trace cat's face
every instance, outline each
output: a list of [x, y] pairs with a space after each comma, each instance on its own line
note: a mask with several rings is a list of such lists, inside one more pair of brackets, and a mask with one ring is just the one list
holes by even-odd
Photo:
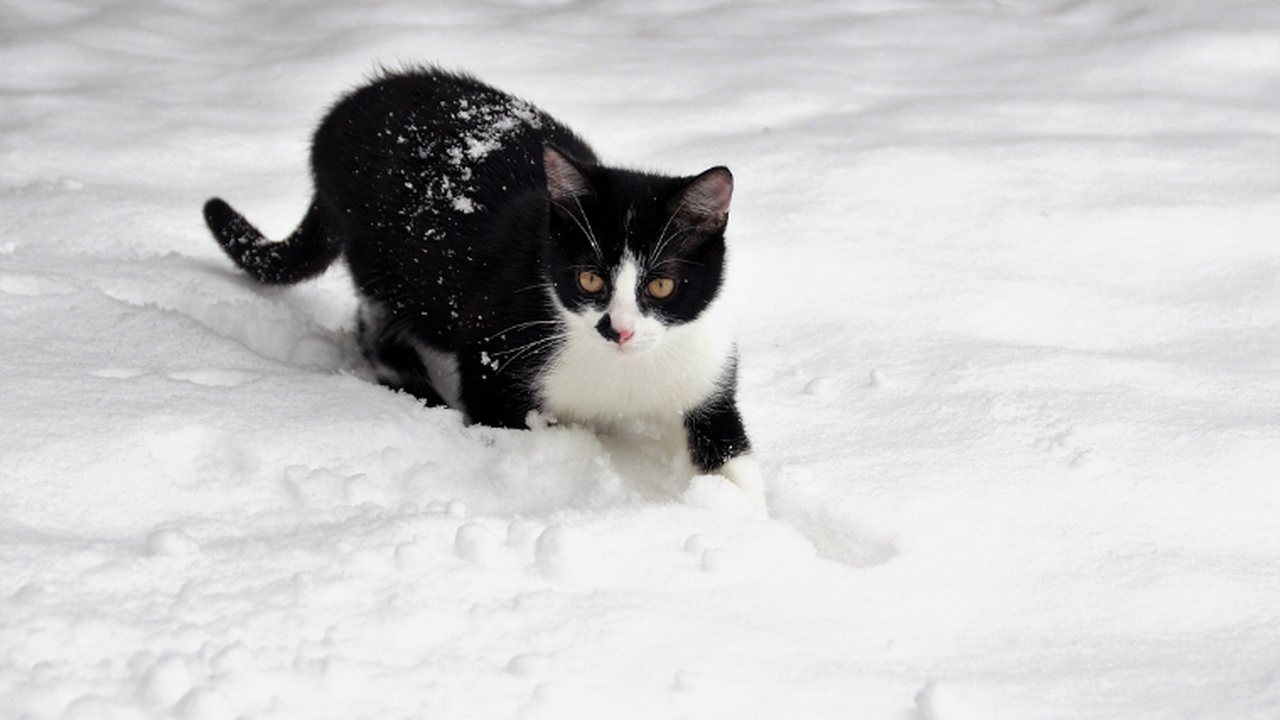
[[725, 168], [714, 168], [694, 178], [673, 178], [577, 165], [550, 148], [546, 160], [551, 209], [544, 267], [553, 285], [555, 298], [572, 330], [614, 350], [621, 357], [640, 355], [660, 346], [669, 330], [695, 321], [719, 294], [725, 254], [724, 235], [733, 178]]

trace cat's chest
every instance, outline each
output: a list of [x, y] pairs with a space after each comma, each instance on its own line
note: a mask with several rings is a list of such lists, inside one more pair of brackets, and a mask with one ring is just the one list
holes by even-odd
[[543, 410], [560, 421], [605, 425], [630, 417], [639, 417], [678, 422], [685, 413], [702, 404], [719, 390], [732, 360], [734, 348], [732, 338], [712, 312], [695, 321], [669, 330], [659, 345], [644, 353], [626, 357], [612, 344], [602, 342], [596, 331], [569, 323], [565, 341], [538, 379], [538, 392]]

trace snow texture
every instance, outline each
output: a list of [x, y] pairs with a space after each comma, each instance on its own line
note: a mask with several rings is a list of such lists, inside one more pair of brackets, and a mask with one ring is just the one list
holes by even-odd
[[[867, 718], [893, 720], [1280, 718], [1280, 4], [1240, 0], [745, 0], [408, 0], [233, 2], [58, 0], [0, 3], [0, 672], [0, 718]], [[729, 291], [741, 342], [741, 405], [769, 486], [770, 519], [753, 516], [722, 478], [699, 476], [653, 437], [548, 425], [524, 433], [478, 428], [373, 384], [353, 345], [355, 297], [341, 268], [296, 288], [259, 288], [230, 266], [200, 223], [201, 202], [221, 194], [276, 238], [290, 232], [308, 205], [307, 141], [325, 107], [376, 69], [416, 61], [465, 69], [561, 117], [613, 163], [691, 173], [723, 163], [736, 175]]]

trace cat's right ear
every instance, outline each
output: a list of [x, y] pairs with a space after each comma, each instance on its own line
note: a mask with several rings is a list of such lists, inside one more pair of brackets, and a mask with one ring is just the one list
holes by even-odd
[[553, 147], [547, 145], [544, 149], [544, 164], [549, 195], [554, 205], [589, 194], [590, 188], [585, 176], [575, 163]]
[[706, 232], [722, 231], [727, 222], [734, 184], [732, 175], [728, 169], [721, 165], [710, 169], [691, 179], [671, 202], [670, 210], [677, 218], [690, 226]]

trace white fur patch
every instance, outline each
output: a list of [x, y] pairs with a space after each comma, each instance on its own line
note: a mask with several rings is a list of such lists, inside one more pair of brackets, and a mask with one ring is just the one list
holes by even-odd
[[[605, 313], [609, 315], [613, 331], [630, 336], [625, 341], [618, 344], [617, 348], [625, 356], [637, 355], [653, 348], [659, 343], [668, 328], [656, 319], [642, 314], [636, 299], [639, 288], [640, 271], [635, 262], [629, 255], [620, 265], [612, 281], [615, 292]], [[601, 318], [600, 313], [592, 312], [587, 319], [594, 324]]]
[[765, 493], [765, 485], [763, 475], [757, 463], [751, 454], [745, 454], [731, 459], [719, 468], [716, 473], [728, 479], [742, 490], [762, 514], [767, 514], [767, 507]]
[[456, 354], [439, 350], [418, 342], [414, 342], [413, 346], [417, 351], [427, 369], [431, 384], [434, 389], [451, 408], [461, 408], [461, 385], [458, 360]]
[[635, 336], [621, 346], [602, 337], [595, 327], [602, 313], [574, 314], [556, 303], [566, 326], [567, 338], [551, 368], [540, 378], [540, 391], [545, 409], [559, 420], [607, 427], [629, 417], [681, 423], [685, 413], [701, 404], [717, 390], [733, 352], [733, 338], [720, 319], [716, 302], [706, 309], [698, 319], [690, 323], [667, 327], [655, 319], [641, 315], [634, 323]]

